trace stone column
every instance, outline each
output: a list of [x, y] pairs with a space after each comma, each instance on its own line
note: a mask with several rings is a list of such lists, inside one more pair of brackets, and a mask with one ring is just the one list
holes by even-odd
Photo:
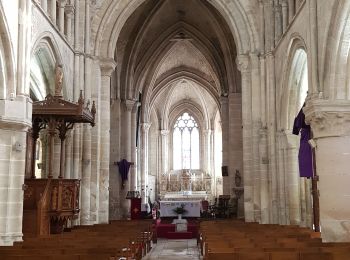
[[268, 140], [268, 154], [269, 168], [270, 192], [271, 204], [270, 217], [271, 223], [279, 224], [279, 210], [278, 187], [278, 178], [276, 166], [276, 106], [275, 95], [276, 91], [275, 80], [275, 70], [274, 68], [275, 64], [274, 57], [272, 52], [268, 52], [266, 55], [266, 76], [267, 80], [266, 87], [266, 104], [267, 108], [266, 113]]
[[204, 152], [203, 169], [205, 173], [213, 174], [210, 171], [211, 167], [211, 163], [210, 158], [211, 160], [210, 148], [211, 150], [210, 143], [212, 133], [211, 129], [207, 129], [203, 131], [203, 140], [204, 140], [203, 144]]
[[161, 174], [167, 174], [168, 172], [168, 167], [169, 163], [168, 152], [169, 146], [168, 142], [169, 134], [169, 130], [166, 130], [164, 129], [160, 131], [161, 133], [161, 153], [162, 161], [161, 159], [162, 170]]
[[330, 101], [316, 98], [306, 101], [306, 107], [303, 108], [306, 118], [306, 122], [311, 125], [314, 140], [316, 144], [315, 156], [316, 162], [316, 171], [319, 178], [320, 222], [322, 231], [321, 235], [324, 242], [350, 242], [350, 191], [349, 187], [350, 179], [349, 165], [350, 157], [350, 101]]
[[71, 45], [72, 43], [72, 22], [74, 15], [74, 6], [72, 5], [66, 5], [65, 7], [65, 11], [67, 18], [67, 24], [66, 26], [67, 30], [66, 32], [67, 40]]
[[288, 18], [289, 20], [288, 13], [288, 5], [287, 0], [282, 0], [281, 7], [282, 5], [282, 26], [283, 24], [282, 29], [283, 34], [284, 34], [288, 26]]
[[281, 37], [283, 31], [282, 14], [281, 5], [277, 4], [276, 4], [274, 8], [275, 16], [275, 36], [274, 41], [276, 46]]
[[85, 123], [82, 128], [83, 132], [82, 149], [82, 166], [81, 189], [81, 215], [80, 217], [82, 225], [87, 225], [91, 224], [90, 211], [90, 200], [91, 192], [90, 188], [91, 182], [91, 126]]
[[100, 120], [100, 135], [100, 141], [101, 149], [100, 162], [99, 185], [99, 223], [108, 223], [109, 207], [108, 208], [109, 200], [109, 176], [110, 154], [110, 98], [111, 76], [115, 69], [116, 65], [115, 61], [111, 59], [100, 59], [101, 77], [101, 96], [100, 109], [101, 113]]
[[275, 26], [273, 11], [273, 6], [272, 1], [264, 1], [264, 14], [265, 20], [264, 18], [265, 26], [265, 51], [267, 52], [271, 51], [274, 47], [274, 24]]
[[[222, 136], [222, 166], [224, 166], [228, 167], [229, 163], [229, 158], [230, 144], [226, 141], [229, 140], [229, 106], [228, 97], [224, 96], [222, 96], [221, 98], [220, 96], [221, 110], [221, 114]], [[230, 195], [231, 190], [230, 189], [230, 181], [229, 176], [223, 176], [223, 194], [226, 195]], [[229, 168], [229, 172], [230, 174], [230, 170]]]
[[59, 18], [58, 16], [59, 21], [58, 26], [61, 33], [64, 34], [64, 16], [65, 10], [66, 0], [59, 0], [58, 3], [59, 10], [58, 13]]
[[148, 139], [149, 131], [151, 124], [152, 123], [150, 123], [145, 122], [141, 124], [141, 191], [142, 203], [146, 203], [147, 201], [147, 196], [146, 191], [147, 193], [148, 177], [148, 160], [149, 162], [148, 153], [148, 144], [149, 140]]
[[51, 0], [50, 11], [50, 15], [52, 22], [55, 26], [57, 25], [56, 22], [57, 22], [56, 15], [56, 0]]
[[46, 13], [47, 11], [47, 0], [41, 0], [41, 7]]
[[135, 164], [130, 167], [130, 183], [129, 190], [132, 191], [136, 191], [137, 189], [137, 167], [136, 140], [137, 117], [137, 111], [140, 104], [139, 102], [134, 102], [134, 105], [131, 112], [131, 129], [130, 134], [131, 144], [131, 148], [130, 146], [131, 152], [130, 161], [134, 163]]
[[252, 139], [252, 105], [251, 72], [250, 59], [248, 55], [238, 55], [237, 58], [237, 66], [241, 73], [242, 81], [242, 113], [243, 135], [243, 169], [244, 191], [244, 202], [245, 218], [246, 222], [254, 221], [254, 206], [253, 199], [254, 195], [253, 178], [253, 162]]
[[[286, 194], [288, 189], [288, 180], [286, 177], [285, 169], [286, 161], [285, 163], [286, 151], [286, 140], [284, 132], [280, 130], [276, 132], [276, 166], [277, 170], [276, 175], [278, 179], [278, 184], [277, 182], [278, 189], [277, 189], [279, 205], [278, 206], [278, 210], [279, 224], [283, 225], [287, 225], [290, 223], [289, 218], [288, 195]], [[295, 194], [292, 195], [295, 196]]]
[[288, 8], [289, 18], [289, 22], [290, 24], [293, 19], [295, 14], [295, 0], [288, 0]]
[[267, 129], [262, 127], [259, 131], [259, 147], [260, 169], [260, 195], [261, 203], [260, 201], [261, 209], [261, 224], [266, 224], [270, 223], [270, 218], [269, 214], [270, 208], [270, 202], [269, 204], [270, 198], [269, 186], [268, 169], [268, 162], [267, 139]]
[[[132, 159], [132, 138], [136, 136], [132, 134], [132, 112], [135, 105], [136, 100], [124, 100], [124, 108], [125, 114], [124, 112], [123, 135], [123, 141], [122, 145], [124, 146], [124, 158], [130, 162], [136, 163]], [[135, 165], [131, 165], [129, 172], [128, 179], [124, 183], [121, 189], [121, 199], [120, 199], [122, 207], [122, 214], [125, 218], [129, 217], [130, 213], [130, 201], [126, 197], [130, 187], [131, 179], [131, 174], [135, 177]]]
[[291, 134], [292, 130], [286, 130], [287, 148], [287, 160], [286, 158], [287, 166], [286, 164], [287, 172], [286, 170], [287, 176], [287, 185], [289, 208], [290, 224], [295, 225], [299, 225], [301, 221], [300, 202], [300, 190], [299, 183], [300, 177], [298, 165], [298, 155], [299, 143], [300, 137], [295, 135]]

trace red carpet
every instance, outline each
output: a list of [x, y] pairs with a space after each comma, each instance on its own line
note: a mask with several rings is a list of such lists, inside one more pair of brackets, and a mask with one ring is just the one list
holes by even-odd
[[175, 232], [175, 225], [170, 223], [164, 223], [159, 220], [158, 219], [156, 226], [157, 237], [159, 238], [178, 239], [186, 239], [197, 238], [198, 234], [198, 223], [189, 221], [191, 222], [188, 223], [188, 228], [187, 232]]

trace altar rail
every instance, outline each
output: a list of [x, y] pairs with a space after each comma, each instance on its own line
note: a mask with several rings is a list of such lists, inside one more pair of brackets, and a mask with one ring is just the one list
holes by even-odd
[[26, 179], [25, 182], [23, 215], [23, 231], [24, 235], [47, 235], [51, 233], [60, 233], [62, 230], [68, 219], [72, 219], [77, 217], [79, 212], [79, 195], [80, 181], [75, 179]]

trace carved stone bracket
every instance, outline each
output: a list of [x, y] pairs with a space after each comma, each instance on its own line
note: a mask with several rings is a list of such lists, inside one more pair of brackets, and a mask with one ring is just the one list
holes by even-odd
[[117, 63], [112, 59], [108, 59], [103, 58], [101, 59], [100, 60], [101, 75], [103, 76], [106, 76], [111, 77], [111, 76], [117, 65]]
[[141, 124], [141, 128], [144, 133], [147, 133], [149, 130], [151, 126], [151, 123], [145, 123], [147, 122]]
[[249, 73], [251, 69], [250, 59], [249, 55], [247, 55], [241, 54], [243, 55], [238, 55], [236, 61], [237, 66], [238, 70], [242, 73]]
[[311, 125], [313, 133], [313, 138], [331, 137], [338, 136], [350, 136], [350, 101], [343, 100], [331, 101], [326, 100], [317, 98], [307, 100], [306, 106], [303, 108], [304, 114], [305, 112], [306, 123]]

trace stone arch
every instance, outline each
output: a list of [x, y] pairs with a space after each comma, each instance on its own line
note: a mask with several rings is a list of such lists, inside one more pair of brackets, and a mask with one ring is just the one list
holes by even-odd
[[340, 0], [335, 2], [331, 19], [331, 24], [329, 28], [325, 46], [325, 57], [323, 61], [323, 79], [320, 83], [324, 82], [324, 86], [320, 85], [323, 92], [324, 97], [332, 100], [341, 99], [350, 100], [350, 78], [349, 74], [350, 68], [350, 54], [349, 56], [350, 48], [350, 2], [346, 0]]
[[[62, 64], [62, 57], [57, 43], [52, 33], [50, 32], [43, 32], [37, 39], [33, 45], [31, 52], [31, 90], [36, 95], [42, 99], [49, 93], [54, 94], [55, 83], [54, 81], [55, 75], [54, 71], [56, 64]], [[38, 60], [40, 60], [38, 66], [46, 82], [44, 82], [46, 88], [43, 88], [43, 81], [40, 86], [40, 84], [36, 84], [34, 76], [32, 72], [34, 64]], [[67, 98], [67, 88], [66, 90], [67, 82], [67, 77], [63, 77], [63, 96]], [[64, 75], [68, 75], [67, 69], [64, 65]]]
[[10, 38], [10, 34], [8, 26], [6, 20], [2, 4], [0, 1], [0, 29], [1, 33], [0, 44], [0, 99], [5, 99], [9, 96], [13, 95], [14, 97], [16, 91], [15, 80], [15, 63], [13, 53], [13, 47]]
[[[305, 42], [301, 36], [297, 35], [293, 35], [288, 49], [284, 72], [280, 102], [281, 113], [280, 116], [279, 129], [291, 129], [293, 122], [294, 118], [297, 114], [301, 107], [298, 103], [300, 99], [301, 94], [299, 89], [302, 78], [301, 77], [305, 76], [305, 72], [310, 71], [308, 66], [312, 63], [307, 62], [308, 57], [307, 52], [307, 48]], [[306, 74], [306, 79], [308, 83], [308, 74]]]
[[[132, 1], [107, 1], [101, 9], [101, 13], [95, 17], [102, 17], [100, 22], [97, 18], [93, 23], [93, 29], [95, 36], [94, 45], [95, 48], [94, 55], [109, 58], [114, 58], [115, 51], [119, 34], [129, 16], [146, 0], [134, 0]], [[253, 20], [252, 16], [247, 14], [242, 5], [239, 1], [232, 1], [228, 3], [223, 0], [217, 0], [208, 2], [221, 13], [230, 28], [237, 46], [239, 55], [257, 50], [260, 46], [259, 39], [259, 35]], [[115, 26], [110, 26], [112, 24]]]
[[280, 118], [278, 126], [280, 131], [277, 135], [278, 141], [278, 147], [281, 160], [278, 162], [282, 169], [280, 173], [281, 178], [285, 179], [285, 186], [287, 203], [286, 204], [287, 209], [286, 214], [288, 224], [307, 226], [311, 225], [311, 220], [310, 181], [299, 177], [298, 156], [300, 138], [292, 133], [294, 119], [304, 104], [309, 86], [310, 79], [309, 74], [311, 62], [307, 62], [311, 55], [307, 54], [308, 49], [303, 38], [299, 34], [294, 34], [291, 39], [287, 53], [287, 57], [284, 66], [284, 72], [282, 86], [281, 97], [279, 101], [280, 111]]

